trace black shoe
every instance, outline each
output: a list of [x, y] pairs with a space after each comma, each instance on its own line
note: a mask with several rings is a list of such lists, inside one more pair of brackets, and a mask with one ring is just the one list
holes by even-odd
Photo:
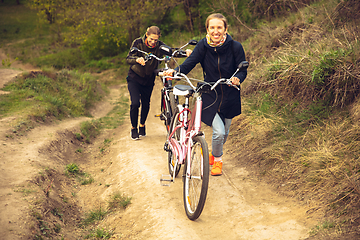
[[139, 138], [139, 136], [137, 128], [133, 129], [131, 129], [131, 139], [134, 140], [138, 140]]
[[146, 126], [141, 127], [140, 125], [139, 130], [139, 136], [142, 137], [146, 136], [145, 127]]

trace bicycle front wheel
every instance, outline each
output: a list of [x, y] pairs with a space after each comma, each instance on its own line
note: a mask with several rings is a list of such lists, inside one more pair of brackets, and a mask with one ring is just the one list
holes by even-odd
[[[184, 205], [187, 216], [191, 220], [196, 220], [200, 215], [204, 207], [207, 194], [209, 179], [209, 153], [207, 144], [203, 136], [195, 136], [193, 139], [193, 145], [191, 148], [191, 158], [186, 160], [186, 162], [184, 165], [184, 172], [183, 191]], [[191, 175], [187, 176], [187, 170], [189, 164], [190, 166], [190, 174]], [[190, 164], [186, 163], [190, 160]]]

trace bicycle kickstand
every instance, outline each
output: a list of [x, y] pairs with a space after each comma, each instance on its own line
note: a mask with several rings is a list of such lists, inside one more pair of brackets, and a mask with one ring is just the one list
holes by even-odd
[[160, 179], [160, 184], [163, 186], [170, 186], [173, 181], [172, 176], [170, 175], [163, 174]]

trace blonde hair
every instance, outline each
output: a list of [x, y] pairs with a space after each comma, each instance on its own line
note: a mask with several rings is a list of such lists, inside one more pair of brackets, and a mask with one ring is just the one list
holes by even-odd
[[228, 25], [228, 23], [226, 17], [219, 13], [215, 13], [213, 14], [212, 14], [207, 17], [205, 25], [206, 29], [208, 29], [209, 25], [209, 21], [213, 19], [219, 19], [223, 21], [225, 29], [227, 29]]
[[160, 38], [161, 34], [159, 27], [155, 26], [150, 26], [152, 27], [148, 27], [146, 33], [147, 37], [148, 36], [152, 34], [158, 35]]

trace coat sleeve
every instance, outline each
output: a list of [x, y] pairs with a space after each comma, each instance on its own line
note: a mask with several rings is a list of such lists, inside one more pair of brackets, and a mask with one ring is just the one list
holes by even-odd
[[[235, 61], [237, 65], [241, 63], [241, 62], [246, 60], [245, 55], [244, 49], [243, 48], [240, 42], [234, 41], [233, 44], [234, 44], [233, 49], [235, 56]], [[241, 84], [244, 81], [247, 75], [247, 70], [246, 70], [238, 72], [235, 76], [238, 78], [239, 78]]]
[[178, 71], [182, 73], [187, 74], [199, 63], [203, 60], [204, 49], [205, 47], [201, 40], [195, 47], [193, 51], [189, 57], [187, 57], [183, 63], [174, 70], [177, 71]]
[[131, 48], [130, 46], [130, 51], [129, 51], [127, 56], [126, 59], [127, 64], [132, 65], [138, 64], [136, 62], [137, 57], [138, 58], [141, 57], [137, 51], [131, 52], [131, 49], [134, 47], [140, 48], [138, 47], [139, 43], [139, 39], [135, 39], [132, 43]]

